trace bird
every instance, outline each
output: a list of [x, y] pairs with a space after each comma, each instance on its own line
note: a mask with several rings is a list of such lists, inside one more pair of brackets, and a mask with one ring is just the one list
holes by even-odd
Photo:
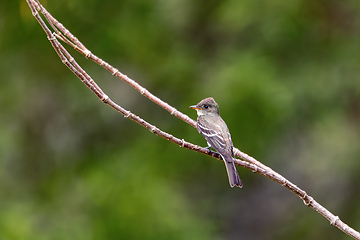
[[229, 180], [230, 187], [237, 187], [242, 188], [243, 184], [238, 174], [234, 161], [235, 156], [234, 156], [232, 139], [228, 128], [226, 124], [222, 118], [221, 118], [218, 105], [212, 97], [209, 97], [202, 100], [196, 105], [190, 106], [190, 108], [197, 110], [197, 124], [196, 126], [198, 131], [206, 140], [208, 145], [208, 149], [211, 147], [217, 151], [220, 155], [225, 164]]

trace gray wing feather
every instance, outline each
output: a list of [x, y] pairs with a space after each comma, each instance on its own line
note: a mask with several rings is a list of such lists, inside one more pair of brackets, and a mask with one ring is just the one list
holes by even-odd
[[225, 141], [221, 133], [221, 131], [216, 131], [216, 130], [205, 127], [205, 126], [198, 122], [197, 127], [199, 131], [207, 141], [214, 149], [220, 153], [224, 152], [221, 150], [223, 149], [227, 146], [226, 145]]
[[[207, 121], [206, 122], [207, 128], [198, 118], [197, 125], [198, 130], [206, 140], [208, 144], [216, 150], [222, 157], [225, 163], [228, 175], [229, 181], [231, 187], [237, 186], [241, 188], [242, 187], [242, 183], [235, 166], [233, 156], [234, 158], [233, 148], [230, 134], [225, 124], [226, 129], [222, 129], [218, 124], [213, 124]], [[228, 141], [226, 143], [225, 137]], [[225, 136], [222, 134], [226, 134]]]

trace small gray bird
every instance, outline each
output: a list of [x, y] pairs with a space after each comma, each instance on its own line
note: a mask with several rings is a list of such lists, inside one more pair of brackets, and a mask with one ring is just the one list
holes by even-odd
[[200, 101], [197, 105], [191, 106], [189, 107], [196, 110], [198, 115], [197, 122], [197, 129], [201, 135], [205, 138], [208, 144], [208, 148], [212, 147], [220, 154], [222, 158], [225, 163], [228, 175], [230, 186], [232, 187], [236, 186], [242, 188], [242, 183], [235, 166], [234, 161], [233, 145], [230, 133], [226, 124], [220, 116], [219, 110], [219, 106], [212, 97], [210, 97]]

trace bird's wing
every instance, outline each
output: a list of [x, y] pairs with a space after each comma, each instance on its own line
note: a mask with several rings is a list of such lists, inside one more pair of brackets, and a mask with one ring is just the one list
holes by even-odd
[[226, 143], [224, 139], [224, 137], [220, 128], [218, 128], [215, 126], [211, 126], [211, 128], [207, 127], [206, 127], [200, 122], [198, 122], [197, 125], [198, 130], [212, 147], [218, 152], [221, 154], [224, 154], [224, 150], [226, 149]]

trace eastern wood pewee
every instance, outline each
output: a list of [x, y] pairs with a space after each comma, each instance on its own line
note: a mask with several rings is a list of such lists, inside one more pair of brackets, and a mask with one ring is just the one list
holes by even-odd
[[220, 154], [222, 158], [225, 163], [228, 175], [230, 186], [232, 187], [236, 186], [242, 188], [242, 183], [235, 166], [234, 161], [233, 145], [230, 133], [226, 124], [220, 116], [219, 109], [218, 105], [213, 98], [209, 97], [201, 101], [196, 105], [189, 107], [196, 110], [198, 115], [197, 122], [197, 129], [199, 132], [206, 140], [208, 144], [208, 148], [212, 147]]

